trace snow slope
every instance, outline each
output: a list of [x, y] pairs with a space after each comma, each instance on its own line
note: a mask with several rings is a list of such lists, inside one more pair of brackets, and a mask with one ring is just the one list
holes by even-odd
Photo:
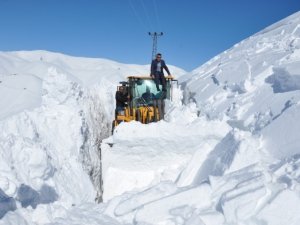
[[[20, 51], [18, 52], [0, 52], [0, 60], [1, 64], [0, 69], [0, 92], [1, 96], [6, 96], [6, 99], [1, 99], [0, 104], [1, 109], [0, 114], [0, 120], [26, 109], [32, 109], [41, 105], [43, 92], [42, 87], [43, 80], [47, 76], [49, 68], [54, 68], [60, 73], [65, 75], [70, 80], [77, 83], [82, 87], [90, 87], [103, 82], [104, 80], [115, 85], [120, 81], [125, 79], [129, 75], [149, 75], [149, 65], [131, 65], [123, 64], [109, 60], [104, 59], [73, 57], [57, 53], [52, 53], [45, 51]], [[177, 78], [186, 72], [173, 66], [169, 66], [171, 72], [177, 75]], [[115, 91], [114, 85], [111, 91]]]
[[[170, 111], [168, 119], [164, 122], [143, 126], [133, 123], [118, 127], [112, 138], [116, 144], [107, 150], [103, 146], [104, 156], [104, 200], [114, 199], [109, 203], [110, 215], [122, 223], [145, 224], [222, 224], [227, 225], [238, 224], [257, 225], [274, 224], [300, 224], [300, 219], [298, 213], [300, 200], [299, 183], [299, 171], [300, 136], [296, 129], [300, 126], [299, 118], [300, 92], [299, 86], [300, 56], [300, 13], [296, 13], [256, 34], [216, 57], [197, 69], [179, 79], [184, 92], [184, 105], [175, 102]], [[283, 209], [282, 205], [289, 205], [288, 209]]]
[[[211, 118], [219, 118], [224, 116], [228, 116], [228, 123], [233, 127], [263, 135], [266, 148], [275, 158], [282, 158], [293, 155], [299, 152], [295, 146], [299, 146], [299, 137], [296, 131], [299, 126], [299, 116], [300, 84], [300, 27], [299, 12], [277, 23], [256, 34], [236, 45], [231, 49], [217, 56], [202, 66], [182, 78], [181, 81], [185, 88], [185, 101], [195, 101], [203, 114]], [[287, 135], [279, 137], [279, 133], [288, 133]], [[282, 150], [287, 145], [294, 145]]]
[[[190, 73], [180, 77], [181, 91], [177, 90], [173, 102], [167, 102], [167, 113], [165, 121], [144, 125], [134, 122], [119, 125], [112, 136], [106, 139], [112, 116], [113, 95], [114, 85], [124, 74], [122, 68], [127, 66], [108, 61], [102, 62], [92, 59], [79, 59], [45, 52], [19, 53], [2, 53], [3, 73], [9, 74], [23, 89], [22, 77], [15, 77], [13, 69], [20, 73], [35, 68], [34, 74], [43, 74], [40, 83], [32, 81], [34, 87], [40, 87], [41, 99], [13, 104], [8, 114], [2, 113], [0, 144], [0, 224], [45, 224], [50, 225], [101, 224], [221, 225], [300, 225], [300, 141], [299, 128], [300, 102], [299, 74], [300, 68], [300, 13], [296, 13], [241, 42]], [[99, 147], [101, 148], [102, 181], [100, 177]], [[97, 204], [93, 200], [102, 196], [105, 203]], [[99, 77], [101, 69], [108, 72], [103, 77]], [[144, 67], [132, 66], [133, 73], [140, 68]], [[13, 67], [21, 62], [24, 67]], [[103, 181], [103, 190], [99, 187]]]

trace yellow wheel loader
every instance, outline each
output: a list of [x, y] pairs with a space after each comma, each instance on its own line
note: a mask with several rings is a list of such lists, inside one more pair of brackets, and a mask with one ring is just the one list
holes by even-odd
[[120, 82], [120, 84], [117, 88], [117, 92], [121, 91], [127, 95], [126, 102], [124, 102], [124, 107], [116, 107], [115, 114], [115, 118], [112, 124], [112, 130], [122, 122], [129, 122], [133, 120], [138, 121], [144, 124], [158, 121], [164, 119], [165, 111], [165, 105], [164, 100], [167, 99], [171, 100], [172, 96], [174, 83], [178, 85], [178, 81], [171, 76], [166, 77], [166, 90], [162, 91], [162, 86], [160, 83], [159, 88], [161, 90], [157, 90], [156, 85], [154, 81], [151, 77], [147, 76], [129, 76], [126, 81]]

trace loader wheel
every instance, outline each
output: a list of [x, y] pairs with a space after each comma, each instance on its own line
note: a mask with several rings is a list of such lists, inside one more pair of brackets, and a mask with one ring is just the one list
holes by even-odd
[[137, 117], [137, 121], [141, 122], [141, 114], [140, 110], [137, 110], [137, 115], [136, 119]]

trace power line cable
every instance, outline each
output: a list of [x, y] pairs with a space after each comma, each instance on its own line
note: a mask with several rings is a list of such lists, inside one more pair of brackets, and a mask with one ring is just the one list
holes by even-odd
[[147, 21], [148, 21], [149, 26], [153, 32], [154, 30], [154, 28], [152, 23], [150, 17], [146, 8], [143, 0], [140, 0], [140, 1], [142, 5], [142, 7], [145, 13]]
[[157, 5], [156, 0], [152, 0], [154, 7], [154, 11], [157, 24], [157, 25], [160, 31], [161, 29], [162, 31], [162, 27], [160, 23], [160, 17], [159, 19], [158, 9]]
[[134, 15], [136, 17], [140, 24], [142, 28], [146, 30], [146, 31], [148, 30], [146, 25], [141, 18], [137, 12], [131, 0], [129, 0], [129, 4]]

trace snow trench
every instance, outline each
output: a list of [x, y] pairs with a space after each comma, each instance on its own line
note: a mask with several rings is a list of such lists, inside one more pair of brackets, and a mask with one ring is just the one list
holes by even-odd
[[108, 101], [106, 103], [102, 100], [106, 100], [105, 96], [100, 97], [101, 93], [104, 89], [100, 87], [96, 87], [89, 90], [84, 100], [84, 107], [82, 111], [82, 122], [81, 133], [83, 137], [83, 141], [80, 150], [80, 154], [82, 158], [82, 164], [90, 176], [97, 191], [96, 202], [102, 202], [103, 186], [101, 166], [101, 144], [102, 140], [110, 136], [111, 132], [111, 125], [112, 117], [113, 113], [109, 113], [106, 107], [108, 103], [109, 105], [113, 100], [111, 95], [107, 94]]

